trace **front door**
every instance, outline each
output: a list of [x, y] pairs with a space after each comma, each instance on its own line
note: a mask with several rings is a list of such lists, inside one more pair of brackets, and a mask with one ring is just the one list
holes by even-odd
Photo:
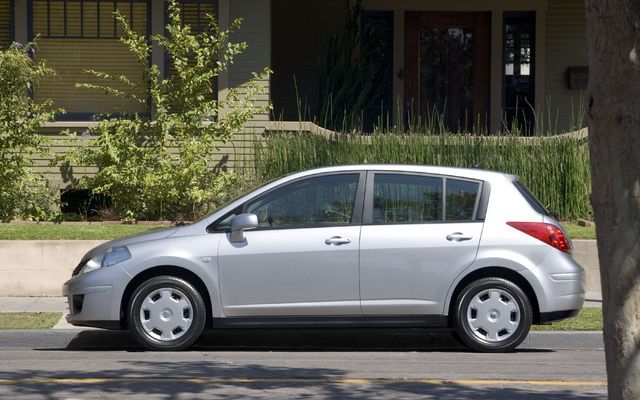
[[409, 123], [419, 123], [428, 128], [441, 128], [453, 132], [468, 132], [475, 129], [485, 129], [488, 125], [488, 114], [490, 70], [490, 13], [482, 12], [410, 12], [406, 14], [405, 29], [405, 106]]
[[254, 316], [299, 316], [360, 315], [358, 252], [360, 231], [360, 217], [363, 194], [358, 188], [365, 173], [348, 172], [304, 178], [269, 192], [249, 202], [244, 207], [244, 212], [257, 214], [260, 226], [257, 230], [245, 232], [246, 241], [242, 243], [231, 243], [228, 234], [221, 240], [218, 253], [220, 288], [223, 311], [227, 317]]

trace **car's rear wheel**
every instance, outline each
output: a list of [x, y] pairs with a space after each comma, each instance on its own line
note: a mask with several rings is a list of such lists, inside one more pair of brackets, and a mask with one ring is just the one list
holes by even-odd
[[136, 289], [131, 297], [128, 308], [128, 322], [132, 333], [138, 342], [148, 349], [166, 351], [187, 349], [202, 335], [206, 320], [206, 308], [201, 295], [188, 281], [172, 276], [161, 276], [147, 280]]
[[529, 331], [533, 319], [531, 302], [521, 288], [512, 282], [501, 278], [488, 277], [480, 279], [469, 284], [460, 293], [457, 298], [455, 312], [455, 327], [458, 334], [465, 344], [478, 351], [485, 352], [503, 352], [513, 350], [524, 340]]

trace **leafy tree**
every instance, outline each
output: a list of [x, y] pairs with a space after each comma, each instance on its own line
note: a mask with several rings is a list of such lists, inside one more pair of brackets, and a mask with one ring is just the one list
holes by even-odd
[[0, 219], [4, 220], [19, 217], [39, 220], [48, 218], [55, 213], [57, 199], [54, 192], [49, 189], [43, 177], [34, 173], [30, 156], [41, 151], [45, 140], [38, 132], [44, 122], [52, 120], [56, 112], [51, 107], [51, 100], [39, 104], [33, 101], [31, 94], [33, 89], [43, 77], [54, 72], [42, 62], [36, 62], [29, 56], [36, 48], [35, 44], [20, 45], [16, 43], [5, 50], [0, 50]]
[[[191, 27], [182, 23], [178, 2], [172, 0], [168, 3], [169, 19], [166, 36], [158, 35], [150, 38], [167, 51], [174, 68], [168, 77], [163, 77], [157, 65], [148, 63], [152, 46], [145, 37], [133, 31], [124, 17], [116, 12], [116, 17], [123, 30], [122, 41], [145, 69], [144, 82], [137, 83], [125, 76], [118, 76], [93, 70], [89, 72], [105, 81], [105, 85], [81, 84], [77, 86], [132, 100], [145, 107], [146, 113], [106, 115], [89, 133], [97, 139], [69, 153], [64, 160], [75, 165], [94, 165], [98, 167], [96, 175], [85, 179], [81, 185], [91, 188], [93, 192], [110, 196], [116, 212], [124, 219], [139, 219], [192, 218], [205, 212], [223, 196], [228, 186], [236, 180], [234, 173], [213, 169], [212, 157], [219, 144], [228, 140], [256, 113], [268, 108], [254, 105], [254, 97], [265, 90], [258, 82], [267, 78], [271, 71], [266, 68], [240, 87], [230, 89], [225, 99], [216, 100], [212, 83], [219, 74], [229, 68], [235, 57], [248, 47], [245, 43], [233, 43], [229, 40], [231, 33], [239, 28], [241, 20], [234, 20], [229, 30], [219, 30], [214, 16], [209, 15], [208, 27], [199, 33], [193, 33]], [[135, 94], [141, 92], [139, 85], [145, 85], [145, 98]]]
[[590, 73], [587, 103], [592, 179], [592, 200], [596, 223], [603, 301], [604, 332], [609, 398], [613, 400], [622, 399], [640, 399], [640, 168], [640, 109], [638, 101], [640, 97], [640, 0], [586, 0], [586, 7]]

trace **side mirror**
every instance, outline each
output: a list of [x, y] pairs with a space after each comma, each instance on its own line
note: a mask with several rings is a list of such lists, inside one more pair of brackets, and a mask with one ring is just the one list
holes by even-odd
[[245, 240], [244, 231], [258, 227], [258, 218], [256, 214], [250, 213], [246, 213], [235, 216], [231, 221], [231, 236], [230, 241], [234, 243], [244, 242]]

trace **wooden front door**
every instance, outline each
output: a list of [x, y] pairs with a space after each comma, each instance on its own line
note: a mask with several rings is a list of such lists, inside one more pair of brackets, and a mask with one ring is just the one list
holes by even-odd
[[491, 17], [489, 12], [407, 12], [405, 24], [405, 108], [409, 120], [415, 121], [417, 116], [425, 123], [430, 124], [442, 122], [447, 130], [457, 132], [485, 129], [489, 123], [490, 53], [490, 41]]

